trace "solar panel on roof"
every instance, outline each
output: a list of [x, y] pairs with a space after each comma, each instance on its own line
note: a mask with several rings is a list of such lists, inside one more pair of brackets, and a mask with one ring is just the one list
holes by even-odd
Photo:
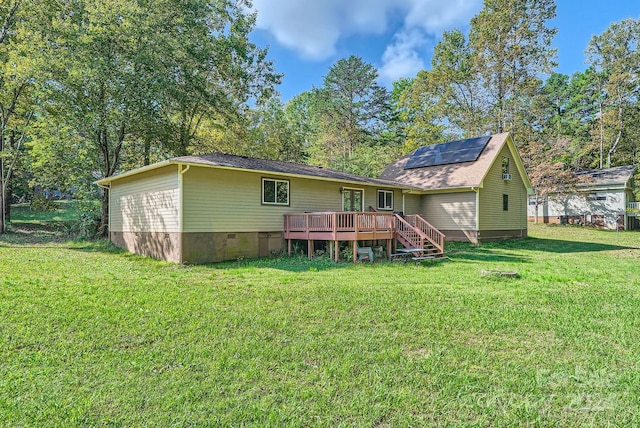
[[482, 151], [487, 144], [491, 137], [486, 135], [485, 137], [480, 137], [421, 147], [416, 150], [407, 162], [404, 169], [410, 169], [433, 166], [473, 161], [477, 160]]

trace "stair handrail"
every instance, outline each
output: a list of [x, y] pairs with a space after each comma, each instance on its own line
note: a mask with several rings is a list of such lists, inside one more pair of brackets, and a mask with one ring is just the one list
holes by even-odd
[[[397, 233], [404, 237], [413, 247], [418, 248], [423, 248], [425, 240], [429, 240], [427, 236], [424, 232], [410, 224], [407, 220], [398, 214], [394, 214], [397, 223], [396, 228]], [[420, 240], [416, 241], [407, 231], [411, 231], [418, 236]]]
[[413, 221], [413, 226], [424, 233], [426, 239], [437, 248], [444, 254], [444, 248], [446, 235], [444, 234], [428, 222], [418, 214], [415, 214], [406, 216], [409, 220], [409, 225]]

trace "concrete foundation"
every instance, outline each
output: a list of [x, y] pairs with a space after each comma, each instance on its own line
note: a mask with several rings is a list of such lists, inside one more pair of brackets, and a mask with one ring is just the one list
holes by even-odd
[[171, 262], [193, 264], [200, 264], [245, 258], [267, 257], [276, 252], [282, 251], [284, 247], [283, 232], [208, 232], [182, 233], [130, 232], [110, 232], [110, 239], [117, 246], [133, 253]]

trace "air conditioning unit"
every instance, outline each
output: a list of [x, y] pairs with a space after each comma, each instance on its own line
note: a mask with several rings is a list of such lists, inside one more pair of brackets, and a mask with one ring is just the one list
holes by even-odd
[[506, 181], [508, 180], [512, 180], [512, 175], [510, 174], [502, 174], [502, 179]]

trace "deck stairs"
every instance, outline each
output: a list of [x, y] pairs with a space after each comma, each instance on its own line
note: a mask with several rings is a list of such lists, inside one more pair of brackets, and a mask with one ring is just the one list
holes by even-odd
[[422, 249], [422, 251], [414, 253], [417, 258], [440, 258], [444, 257], [444, 245], [445, 235], [426, 221], [420, 215], [412, 215], [402, 216], [395, 213], [396, 227], [395, 240], [406, 248], [413, 248]]

